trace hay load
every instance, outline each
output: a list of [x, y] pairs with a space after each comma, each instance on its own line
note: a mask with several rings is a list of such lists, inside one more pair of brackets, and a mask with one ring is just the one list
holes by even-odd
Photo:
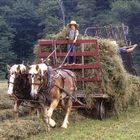
[[[137, 104], [139, 103], [140, 93], [140, 78], [135, 76], [130, 75], [125, 69], [123, 65], [122, 60], [118, 53], [118, 48], [120, 47], [115, 41], [107, 39], [99, 39], [100, 51], [101, 68], [102, 74], [102, 87], [105, 93], [109, 95], [111, 100], [111, 105], [114, 110], [118, 112], [123, 110], [129, 104]], [[85, 84], [86, 97], [87, 103], [91, 103], [92, 101], [90, 97], [91, 94], [97, 93], [97, 90], [101, 90], [98, 88], [98, 84], [94, 83], [89, 83]], [[64, 29], [57, 34], [53, 34], [45, 37], [48, 39], [65, 39], [67, 32], [67, 27], [64, 28]], [[89, 70], [85, 72], [88, 76], [92, 76], [96, 74], [96, 70]], [[85, 49], [88, 51], [93, 51], [95, 47], [90, 44], [91, 45], [85, 45]], [[95, 58], [89, 57], [91, 58], [86, 58], [86, 63], [95, 63]], [[87, 37], [82, 37], [80, 34], [79, 38], [86, 39], [94, 39], [94, 38], [86, 36]], [[76, 71], [76, 75], [80, 75], [80, 71]], [[79, 47], [77, 47], [77, 51], [79, 51]], [[80, 88], [80, 85], [78, 85], [78, 88]], [[79, 59], [77, 59], [78, 63]], [[60, 48], [59, 51], [61, 51]]]

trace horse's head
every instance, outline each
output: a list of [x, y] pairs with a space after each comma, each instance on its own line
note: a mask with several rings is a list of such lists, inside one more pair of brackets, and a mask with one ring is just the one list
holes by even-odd
[[45, 74], [48, 69], [48, 66], [46, 64], [42, 63], [42, 64], [31, 65], [29, 69], [29, 74], [30, 78], [28, 79], [30, 79], [31, 87], [31, 96], [34, 97], [37, 95], [39, 88], [41, 84], [41, 82]]
[[8, 79], [8, 94], [11, 95], [13, 94], [13, 90], [14, 86], [15, 78], [23, 73], [27, 72], [26, 71], [26, 66], [25, 66], [22, 64], [16, 65], [16, 64], [10, 67], [9, 65], [7, 68], [7, 72], [6, 76], [7, 74], [6, 78]]

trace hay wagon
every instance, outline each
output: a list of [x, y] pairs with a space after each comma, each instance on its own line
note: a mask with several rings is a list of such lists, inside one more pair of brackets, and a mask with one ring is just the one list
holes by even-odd
[[[44, 39], [38, 41], [38, 62], [40, 62], [45, 59], [49, 59], [49, 64], [55, 68], [58, 68], [60, 65], [62, 69], [69, 69], [75, 72], [77, 77], [77, 84], [78, 88], [77, 93], [77, 99], [74, 101], [73, 106], [74, 109], [85, 108], [89, 109], [93, 109], [96, 113], [97, 117], [101, 120], [105, 118], [106, 112], [106, 102], [109, 98], [107, 94], [105, 94], [103, 89], [102, 86], [102, 76], [100, 58], [100, 51], [98, 41], [97, 39], [91, 39], [77, 40], [76, 45], [77, 45], [77, 49], [75, 53], [71, 53], [67, 54], [66, 51], [66, 45], [72, 43], [72, 42], [68, 40], [44, 40]], [[90, 90], [90, 102], [92, 99], [92, 103], [91, 101], [89, 105], [87, 100], [87, 94], [86, 92], [88, 89], [87, 85], [91, 83], [96, 84], [96, 89], [98, 86], [98, 89], [93, 90], [95, 91]], [[72, 56], [76, 56], [76, 64], [71, 64], [65, 65], [65, 56], [67, 55]], [[92, 46], [92, 50], [94, 51], [88, 51], [87, 48]], [[94, 57], [94, 63], [90, 63], [89, 59], [93, 59]], [[91, 75], [89, 74], [92, 73]]]

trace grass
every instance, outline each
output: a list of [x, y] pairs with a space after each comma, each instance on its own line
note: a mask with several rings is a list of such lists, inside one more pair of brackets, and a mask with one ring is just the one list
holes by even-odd
[[[70, 124], [66, 130], [62, 129], [58, 126], [50, 131], [51, 132], [42, 132], [45, 131], [41, 129], [44, 129], [40, 127], [38, 131], [36, 132], [35, 131], [37, 127], [37, 130], [40, 125], [41, 127], [39, 120], [36, 122], [35, 127], [34, 124], [35, 123], [31, 121], [29, 124], [30, 125], [34, 127], [33, 127], [29, 129], [26, 124], [25, 128], [23, 126], [26, 122], [28, 123], [28, 120], [23, 120], [27, 118], [26, 117], [22, 117], [20, 122], [18, 122], [22, 124], [18, 127], [16, 122], [8, 120], [11, 126], [9, 131], [5, 125], [7, 125], [8, 125], [7, 121], [8, 117], [6, 112], [6, 116], [5, 113], [6, 111], [11, 112], [11, 110], [8, 107], [1, 109], [1, 114], [2, 118], [0, 122], [2, 127], [0, 127], [2, 130], [4, 125], [5, 127], [5, 129], [8, 133], [7, 139], [11, 131], [11, 135], [15, 135], [16, 130], [12, 132], [13, 128], [18, 128], [19, 132], [17, 130], [17, 135], [18, 139], [19, 139], [27, 137], [30, 137], [25, 140], [140, 140], [140, 109], [138, 108], [130, 108], [128, 112], [125, 112], [120, 115], [119, 119], [115, 118], [117, 117], [112, 116], [107, 117], [107, 119], [103, 121], [100, 121], [91, 117], [82, 115], [77, 113], [73, 113], [70, 118]], [[5, 100], [4, 105], [5, 101], [9, 106], [7, 95], [5, 94], [7, 89], [7, 83], [2, 82], [0, 87], [1, 97], [0, 95], [1, 102]], [[27, 132], [29, 132], [25, 134], [28, 136], [24, 136], [23, 130], [21, 130], [20, 126], [21, 126], [25, 129], [27, 126]], [[61, 112], [58, 117], [55, 118], [57, 121], [59, 117], [58, 125], [62, 119], [62, 117]], [[37, 132], [41, 132], [37, 135], [32, 135], [39, 133]], [[33, 124], [33, 125], [31, 125], [31, 123], [32, 122]], [[14, 140], [16, 137], [14, 136]], [[4, 122], [2, 121], [5, 120]]]
[[64, 130], [58, 127], [57, 127], [53, 129], [49, 132], [40, 133], [39, 135], [36, 135], [29, 138], [26, 140], [140, 140], [140, 109], [138, 108], [134, 108], [136, 109], [132, 109], [127, 112], [121, 114], [120, 118], [118, 119], [114, 117], [107, 118], [106, 120], [102, 121], [97, 120], [90, 118], [86, 118], [83, 120], [75, 122], [70, 122], [70, 124], [67, 130]]

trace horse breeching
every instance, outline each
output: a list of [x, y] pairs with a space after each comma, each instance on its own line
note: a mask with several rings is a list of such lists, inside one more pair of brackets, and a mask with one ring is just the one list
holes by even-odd
[[[104, 93], [102, 86], [102, 76], [100, 60], [100, 51], [99, 47], [98, 40], [94, 39], [78, 40], [76, 41], [77, 48], [76, 52], [72, 53], [73, 52], [66, 52], [66, 48], [67, 44], [71, 44], [72, 42], [73, 41], [65, 40], [44, 40], [44, 39], [38, 41], [38, 62], [45, 60], [45, 61], [49, 61], [49, 65], [50, 65], [55, 68], [62, 69], [68, 69], [73, 71], [77, 73], [78, 70], [78, 75], [76, 73], [77, 78], [77, 85], [79, 86], [76, 94], [77, 98], [73, 101], [73, 108], [76, 109], [83, 108], [94, 109], [96, 112], [97, 117], [101, 120], [105, 118], [106, 110], [106, 106], [105, 104], [108, 99], [108, 95]], [[93, 101], [91, 105], [87, 105], [86, 100], [86, 92], [85, 85], [89, 83], [94, 83], [98, 84], [99, 89], [96, 93], [94, 92], [91, 97]], [[65, 65], [65, 62], [68, 56], [76, 56], [76, 64], [69, 64]], [[95, 71], [96, 74], [92, 76], [88, 76], [86, 73], [87, 70], [91, 70]], [[94, 63], [87, 63], [87, 60], [88, 56], [89, 58], [94, 57], [95, 61]], [[89, 44], [90, 45], [94, 46], [93, 51], [87, 51], [86, 46], [87, 48]]]

